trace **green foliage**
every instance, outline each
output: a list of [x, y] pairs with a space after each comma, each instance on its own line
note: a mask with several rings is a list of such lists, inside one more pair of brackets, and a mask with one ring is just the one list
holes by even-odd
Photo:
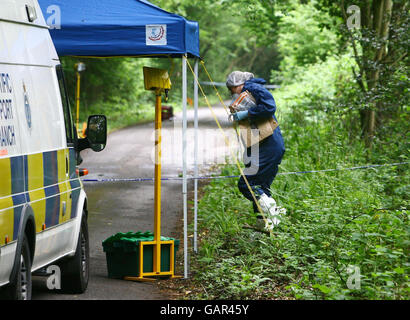
[[[335, 299], [409, 299], [409, 236], [410, 228], [408, 216], [410, 178], [408, 165], [362, 170], [345, 170], [333, 172], [296, 175], [278, 175], [272, 186], [272, 194], [278, 203], [287, 209], [287, 215], [274, 232], [274, 238], [241, 227], [245, 224], [254, 224], [255, 220], [251, 204], [239, 192], [234, 179], [214, 180], [208, 185], [199, 204], [201, 235], [198, 259], [192, 268], [196, 279], [205, 290], [196, 297], [204, 299], [256, 299], [260, 298]], [[355, 103], [361, 100], [357, 81], [352, 70], [358, 70], [351, 48], [342, 54], [330, 50], [328, 55], [313, 61], [297, 60], [298, 50], [286, 52], [290, 62], [279, 72], [272, 72], [273, 80], [281, 79], [282, 88], [273, 93], [278, 106], [277, 115], [285, 141], [286, 152], [279, 172], [316, 170], [352, 167], [368, 163], [387, 163], [409, 161], [408, 107], [405, 98], [408, 91], [402, 87], [407, 78], [402, 67], [395, 71], [396, 82], [385, 86], [382, 97], [392, 100], [386, 107], [391, 113], [380, 125], [370, 157], [361, 138], [361, 128]], [[300, 33], [284, 26], [298, 15], [289, 15], [280, 22], [283, 38], [297, 39]], [[360, 289], [349, 289], [347, 284], [352, 266], [360, 269]], [[229, 166], [222, 168], [222, 175], [239, 174], [237, 168]], [[302, 12], [309, 9], [296, 6], [288, 12]], [[376, 92], [368, 92], [368, 98], [378, 100]], [[328, 39], [332, 43], [340, 38], [336, 36]]]
[[300, 5], [283, 16], [278, 26], [280, 31], [278, 37], [278, 47], [283, 59], [281, 62], [281, 70], [287, 70], [296, 66], [304, 66], [309, 64], [313, 64], [319, 61], [325, 61], [327, 56], [337, 53], [338, 35], [331, 29], [336, 23], [336, 19], [320, 11], [315, 8], [315, 1], [311, 1], [304, 5]]
[[[279, 64], [278, 53], [275, 46], [274, 37], [268, 42], [261, 43], [260, 39], [262, 34], [266, 36], [264, 29], [260, 28], [260, 33], [256, 33], [254, 28], [248, 28], [252, 19], [249, 15], [249, 10], [253, 4], [244, 5], [237, 1], [223, 1], [203, 0], [199, 1], [183, 0], [154, 0], [153, 3], [167, 10], [181, 15], [189, 19], [194, 20], [199, 22], [200, 30], [200, 55], [205, 61], [208, 69], [215, 81], [225, 81], [227, 74], [232, 71], [237, 70], [250, 70], [259, 76], [268, 78], [271, 69], [277, 69]], [[200, 76], [201, 80], [209, 81], [203, 71]], [[254, 23], [255, 27], [263, 23], [259, 20]], [[256, 0], [253, 5], [258, 5]], [[264, 20], [269, 21], [269, 17]]]
[[[205, 189], [205, 193], [199, 204], [199, 214], [203, 237], [200, 245], [199, 258], [193, 269], [196, 278], [206, 290], [197, 298], [216, 299], [281, 298], [293, 297], [299, 299], [409, 299], [408, 277], [410, 269], [408, 260], [410, 228], [408, 214], [410, 177], [407, 166], [399, 167], [394, 166], [377, 169], [315, 173], [300, 175], [278, 175], [272, 186], [272, 194], [279, 204], [287, 209], [287, 215], [274, 232], [274, 238], [241, 227], [246, 223], [255, 223], [250, 202], [241, 195], [236, 186], [236, 179], [213, 180]], [[364, 145], [358, 140], [350, 142], [341, 123], [329, 123], [325, 118], [297, 122], [291, 110], [285, 110], [282, 125], [287, 148], [280, 172], [349, 167], [365, 162]], [[350, 266], [360, 267], [361, 281], [360, 290], [347, 288]], [[222, 170], [222, 175], [239, 174], [235, 167], [227, 167]]]
[[[280, 107], [291, 110], [294, 114], [298, 113], [300, 117], [297, 121], [303, 121], [303, 118], [320, 115], [324, 116], [327, 115], [319, 111], [338, 111], [334, 101], [337, 96], [341, 94], [339, 83], [352, 82], [351, 68], [354, 64], [354, 61], [349, 54], [340, 57], [334, 56], [329, 57], [326, 61], [303, 67], [301, 66], [297, 67], [290, 72], [282, 71], [283, 79], [282, 85], [287, 89], [275, 91], [275, 99]], [[291, 76], [295, 70], [296, 74]]]
[[396, 122], [400, 121], [397, 117], [398, 113], [402, 112], [404, 107], [408, 107], [409, 98], [408, 85], [408, 76], [409, 71], [408, 54], [410, 14], [408, 8], [409, 2], [404, 0], [366, 1], [362, 0], [355, 3], [356, 7], [360, 8], [360, 28], [349, 28], [348, 23], [349, 17], [343, 0], [338, 2], [340, 11], [333, 12], [334, 5], [329, 5], [327, 0], [319, 1], [318, 2], [330, 7], [332, 12], [343, 18], [344, 22], [339, 29], [341, 35], [353, 49], [357, 68], [353, 72], [356, 79], [356, 88], [348, 89], [346, 96], [352, 108], [359, 111], [361, 127], [363, 131], [362, 136], [369, 150], [373, 148], [375, 136], [380, 139], [380, 131], [384, 129], [384, 124], [392, 120]]
[[70, 103], [74, 118], [76, 117], [76, 97], [75, 97], [77, 81], [74, 65], [80, 61], [86, 63], [86, 70], [81, 76], [80, 115], [80, 121], [84, 123], [90, 114], [105, 114], [108, 119], [108, 125], [110, 130], [120, 127], [133, 124], [137, 122], [152, 119], [154, 112], [154, 99], [153, 95], [144, 90], [142, 66], [149, 64], [149, 60], [145, 59], [123, 58], [101, 58], [97, 59], [64, 57], [62, 63], [64, 69]]

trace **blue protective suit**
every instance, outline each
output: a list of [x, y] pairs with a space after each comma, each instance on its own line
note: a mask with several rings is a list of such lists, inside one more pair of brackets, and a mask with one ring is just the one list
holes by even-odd
[[[270, 187], [278, 171], [278, 165], [280, 164], [285, 151], [284, 141], [279, 126], [274, 131], [272, 135], [266, 138], [259, 143], [259, 152], [255, 155], [251, 155], [251, 146], [244, 151], [245, 174], [250, 185], [257, 196], [263, 193], [271, 197]], [[248, 110], [248, 116], [250, 120], [258, 118], [267, 118], [272, 117], [277, 121], [275, 116], [276, 104], [272, 95], [263, 85], [267, 82], [263, 79], [258, 78], [254, 78], [245, 82], [244, 86], [242, 91], [248, 91], [252, 94], [256, 101], [256, 105]], [[242, 194], [253, 203], [254, 212], [258, 212], [258, 208], [254, 202], [252, 195], [242, 176], [238, 182], [238, 187]], [[245, 172], [251, 167], [256, 167], [257, 173], [249, 175]]]

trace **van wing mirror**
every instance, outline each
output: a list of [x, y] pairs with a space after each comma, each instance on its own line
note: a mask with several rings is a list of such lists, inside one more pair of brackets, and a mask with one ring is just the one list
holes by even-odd
[[104, 149], [106, 145], [107, 135], [107, 118], [103, 115], [91, 115], [88, 119], [86, 134], [85, 138], [79, 140], [79, 151], [89, 148], [96, 152], [100, 152]]

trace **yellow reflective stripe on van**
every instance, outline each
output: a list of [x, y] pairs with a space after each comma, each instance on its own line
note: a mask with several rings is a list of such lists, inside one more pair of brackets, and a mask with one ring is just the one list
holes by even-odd
[[27, 200], [30, 204], [34, 213], [37, 233], [47, 228], [66, 222], [76, 216], [76, 207], [81, 185], [78, 175], [74, 173], [70, 179], [70, 173], [75, 170], [75, 152], [65, 149], [46, 152], [0, 159], [0, 246], [4, 245], [6, 237], [11, 241], [16, 240], [23, 206]]
[[67, 180], [66, 172], [65, 167], [66, 169], [66, 155], [68, 150], [66, 149], [62, 149], [57, 151], [57, 159], [58, 167], [57, 165], [58, 171], [58, 181], [59, 183]]
[[[11, 194], [12, 187], [11, 180], [11, 167], [10, 158], [2, 158], [4, 159], [0, 159], [0, 172], [1, 176], [0, 183], [0, 198], [4, 197], [12, 195]], [[4, 207], [0, 206], [0, 210]]]
[[11, 167], [10, 158], [0, 159], [0, 172], [1, 176], [0, 183], [0, 246], [5, 244], [6, 236], [11, 240], [13, 239], [14, 215], [13, 202], [11, 195], [12, 191], [11, 176]]
[[[71, 198], [68, 192], [69, 188], [67, 181], [68, 177], [68, 171], [66, 171], [66, 166], [68, 166], [68, 149], [57, 150], [58, 172], [58, 179], [60, 194], [60, 210], [59, 223], [65, 222], [70, 219], [70, 214], [67, 213], [71, 211]], [[65, 203], [65, 212], [64, 207], [63, 203]]]
[[42, 231], [42, 225], [44, 224], [46, 212], [45, 197], [44, 187], [43, 183], [44, 179], [43, 174], [43, 153], [28, 155], [28, 188], [30, 199], [31, 205], [35, 215], [36, 233]]

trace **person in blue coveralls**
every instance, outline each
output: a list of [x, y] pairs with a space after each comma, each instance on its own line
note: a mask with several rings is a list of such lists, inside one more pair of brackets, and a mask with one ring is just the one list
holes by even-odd
[[[249, 184], [253, 190], [257, 200], [264, 193], [269, 197], [271, 197], [270, 187], [274, 179], [278, 172], [278, 167], [282, 160], [285, 150], [284, 141], [279, 126], [274, 131], [272, 135], [259, 142], [259, 148], [257, 156], [251, 154], [251, 147], [247, 148], [244, 154], [245, 169], [256, 165], [256, 173], [249, 175], [245, 173]], [[272, 117], [277, 121], [275, 116], [276, 104], [272, 95], [264, 86], [266, 80], [259, 78], [254, 78], [253, 74], [248, 72], [234, 71], [227, 78], [226, 85], [232, 95], [247, 91], [251, 93], [256, 101], [256, 105], [244, 111], [239, 111], [233, 114], [233, 121], [240, 121], [249, 118], [249, 120], [256, 119], [262, 119]], [[253, 208], [255, 213], [259, 213], [258, 208], [247, 185], [243, 177], [238, 180], [238, 187], [241, 193], [249, 200], [253, 203]], [[262, 217], [260, 214], [256, 217], [261, 221]], [[245, 158], [250, 160], [247, 164]]]

